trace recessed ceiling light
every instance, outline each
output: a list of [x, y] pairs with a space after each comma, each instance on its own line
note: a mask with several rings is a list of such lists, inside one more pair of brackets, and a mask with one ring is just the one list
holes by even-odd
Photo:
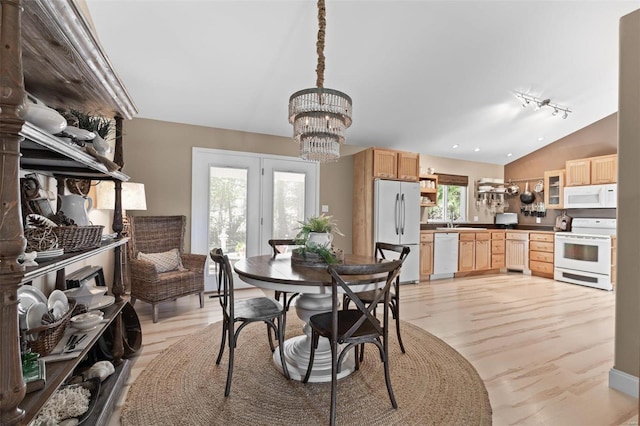
[[480, 150], [480, 148], [475, 148], [474, 150], [475, 152], [479, 152]]
[[510, 153], [509, 153], [505, 156], [510, 157], [514, 154]]
[[537, 140], [539, 141], [543, 141], [544, 139], [545, 138], [541, 136], [540, 138], [539, 136]]
[[460, 146], [458, 144], [454, 144], [452, 147], [454, 149], [456, 149]]

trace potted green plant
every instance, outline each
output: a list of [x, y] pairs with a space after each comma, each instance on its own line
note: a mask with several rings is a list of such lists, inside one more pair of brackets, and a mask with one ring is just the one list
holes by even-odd
[[337, 226], [332, 216], [321, 214], [322, 215], [309, 217], [306, 221], [300, 221], [299, 233], [296, 236], [296, 241], [301, 247], [296, 252], [306, 258], [308, 253], [313, 253], [320, 256], [324, 262], [330, 264], [339, 262], [340, 253], [332, 248], [332, 243], [334, 234], [343, 235]]
[[333, 234], [343, 235], [337, 227], [335, 222], [331, 216], [322, 214], [319, 216], [313, 216], [304, 221], [300, 221], [299, 231], [295, 238], [302, 244], [315, 243], [326, 247], [330, 246], [333, 239]]

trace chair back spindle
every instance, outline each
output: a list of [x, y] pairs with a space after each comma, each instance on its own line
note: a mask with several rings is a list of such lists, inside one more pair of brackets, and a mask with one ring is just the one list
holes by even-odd
[[221, 248], [213, 248], [210, 253], [210, 257], [217, 265], [218, 273], [217, 286], [219, 302], [224, 312], [228, 312], [230, 317], [234, 319], [234, 289], [233, 278], [230, 263], [227, 255], [224, 255]]

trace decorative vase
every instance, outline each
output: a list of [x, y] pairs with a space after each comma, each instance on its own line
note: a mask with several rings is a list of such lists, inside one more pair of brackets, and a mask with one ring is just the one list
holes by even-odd
[[310, 232], [307, 239], [306, 246], [313, 244], [327, 248], [330, 248], [333, 238], [333, 234], [325, 232]]

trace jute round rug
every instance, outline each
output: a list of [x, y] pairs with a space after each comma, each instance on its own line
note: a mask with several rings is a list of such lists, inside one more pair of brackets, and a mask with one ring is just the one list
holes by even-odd
[[[215, 323], [181, 340], [157, 356], [131, 386], [121, 416], [122, 425], [323, 425], [329, 422], [330, 384], [289, 382], [273, 366], [264, 324], [251, 324], [241, 332], [236, 351], [231, 396], [224, 398], [228, 348], [220, 365], [215, 364], [220, 339], [221, 323]], [[403, 339], [407, 353], [401, 354], [393, 328], [390, 334], [390, 351], [392, 383], [399, 408], [395, 411], [391, 406], [384, 382], [384, 374], [377, 349], [372, 345], [367, 345], [361, 369], [338, 382], [337, 410], [337, 425], [491, 425], [492, 412], [486, 388], [473, 366], [449, 345], [427, 332], [406, 322], [402, 322]], [[287, 338], [301, 333], [301, 322], [293, 315], [288, 315]]]

